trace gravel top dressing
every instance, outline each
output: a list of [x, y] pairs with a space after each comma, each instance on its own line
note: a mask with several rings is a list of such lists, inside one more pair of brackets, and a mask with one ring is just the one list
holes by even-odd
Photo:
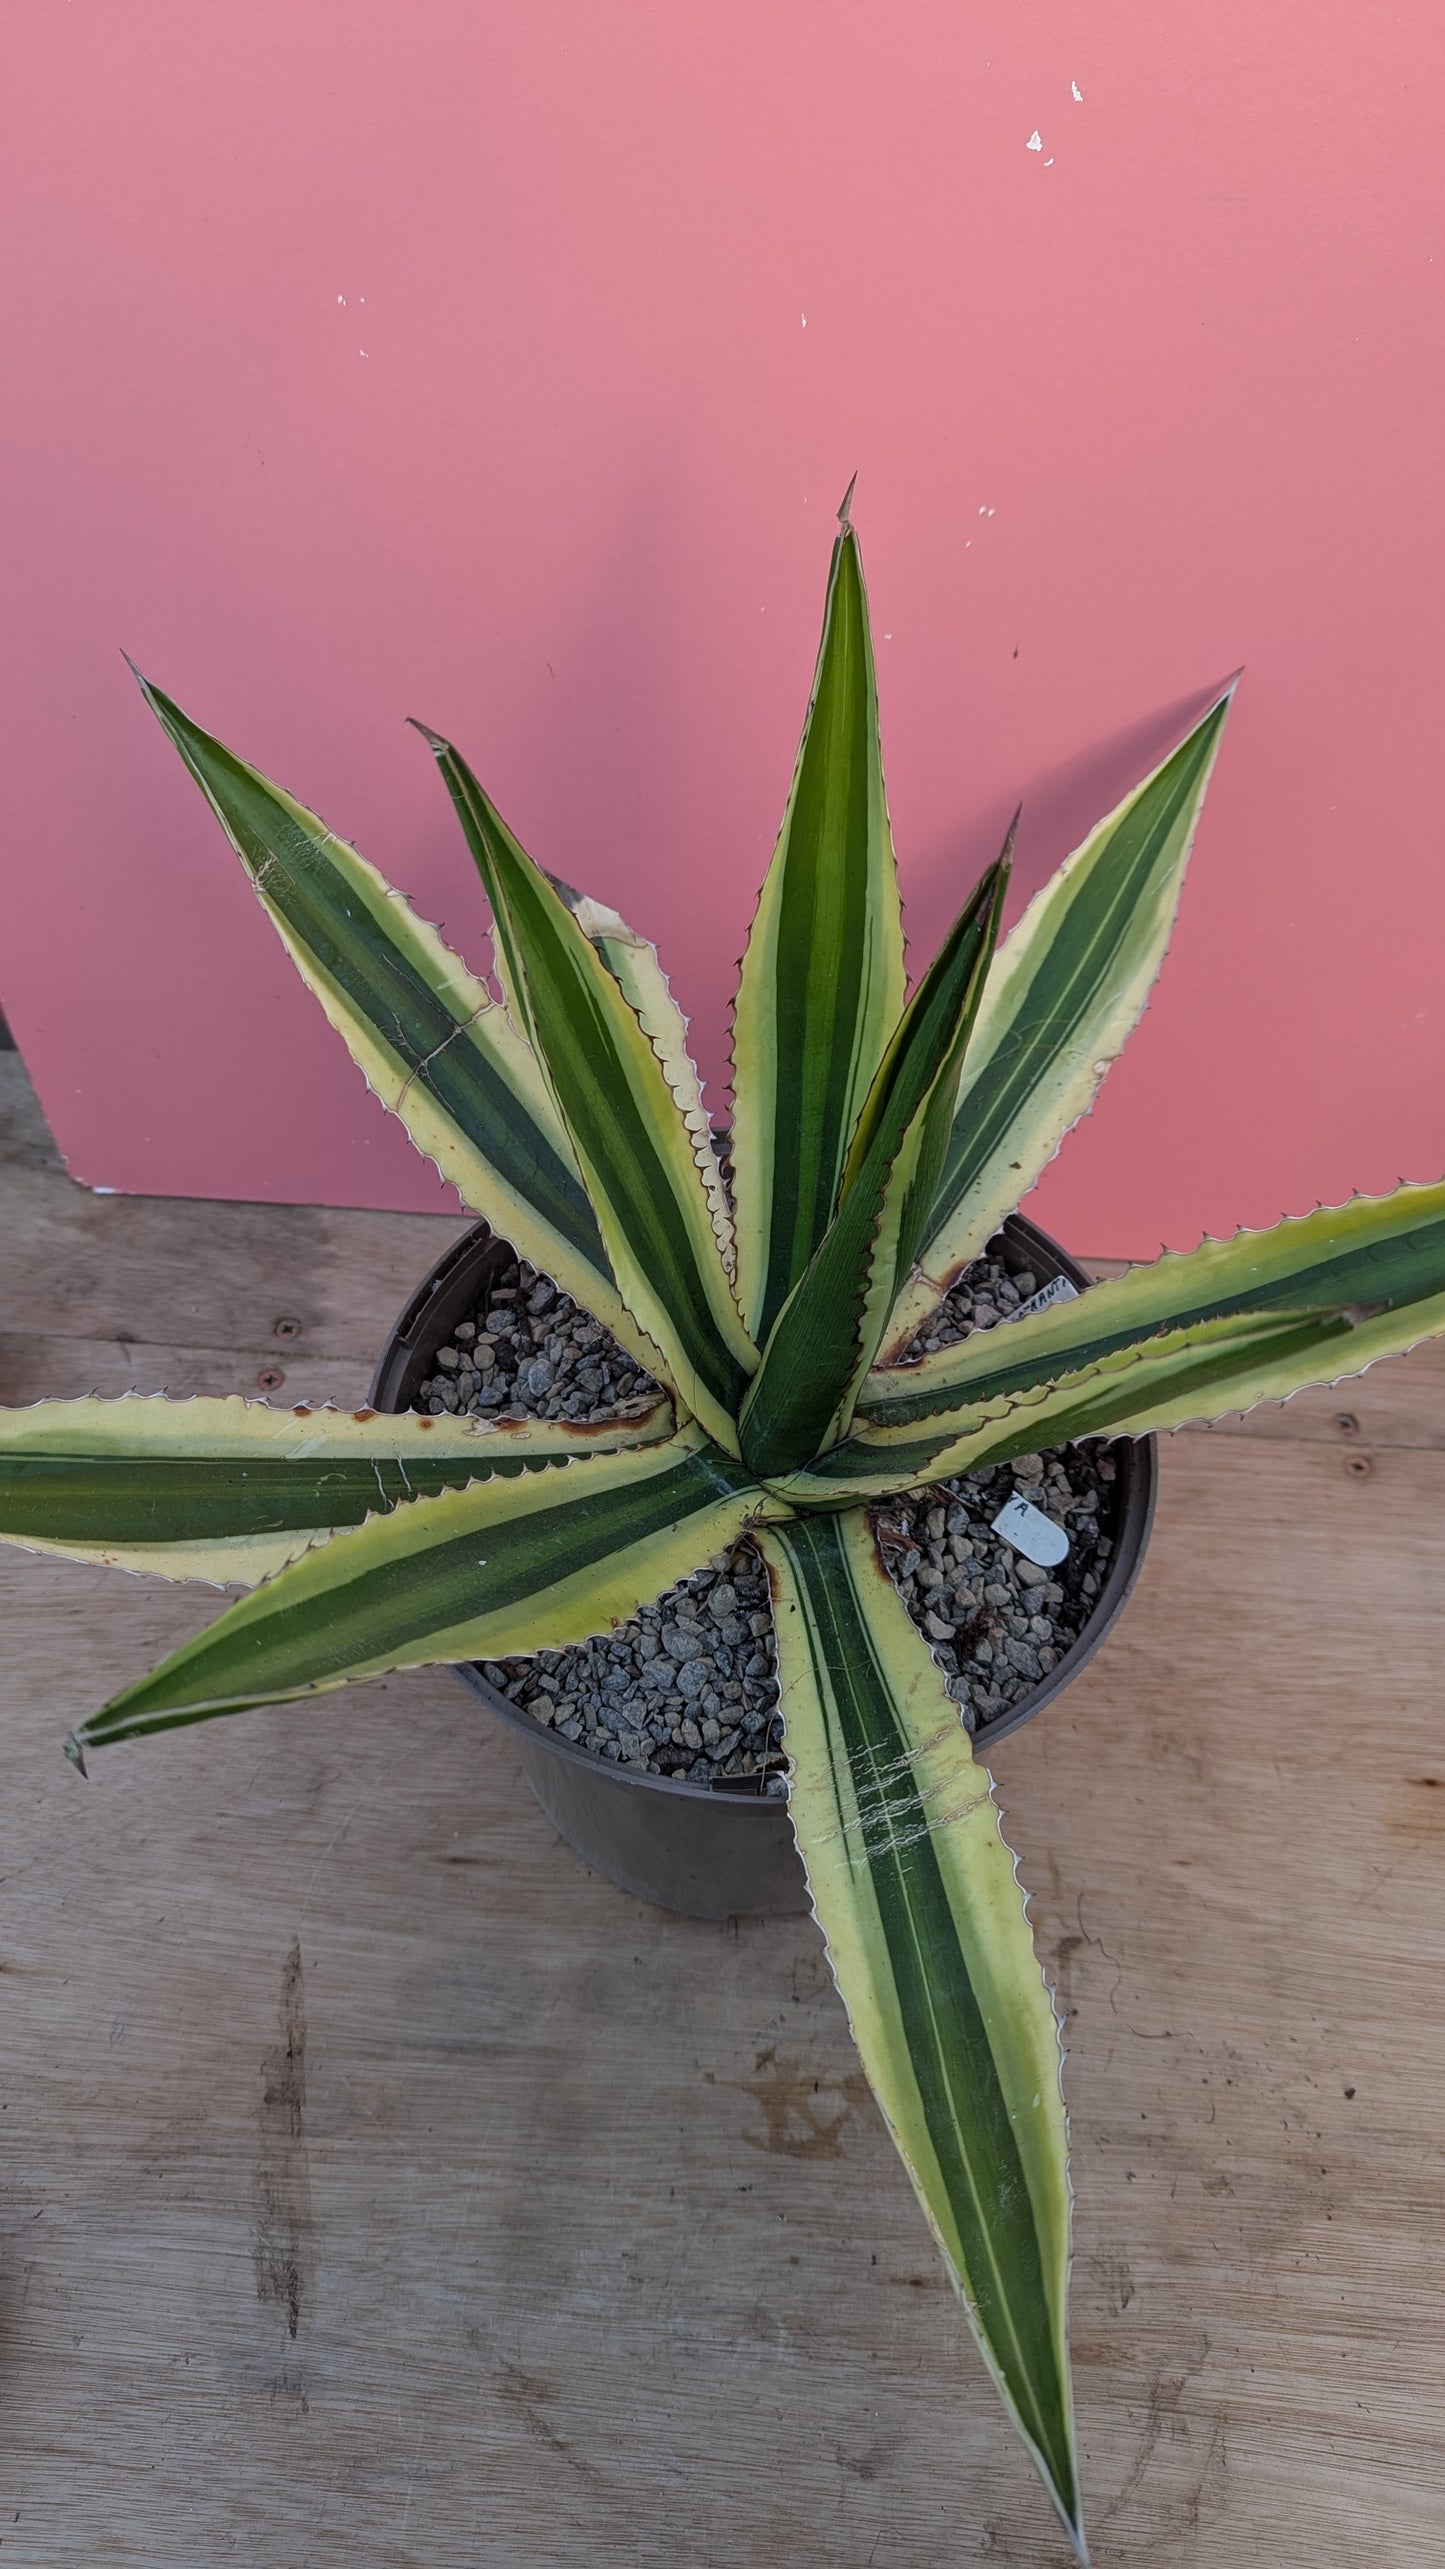
[[[890, 1501], [875, 1512], [875, 1527], [892, 1575], [970, 1730], [997, 1718], [1049, 1673], [1091, 1616], [1113, 1548], [1116, 1466], [1106, 1445], [1091, 1444], [1042, 1453]], [[608, 1636], [566, 1649], [483, 1663], [486, 1678], [519, 1707], [566, 1738], [616, 1763], [669, 1776], [780, 1793], [786, 1790], [767, 1577], [746, 1538]], [[594, 1319], [525, 1262], [513, 1262], [436, 1355], [415, 1406], [424, 1412], [592, 1421], [644, 1409], [656, 1395], [655, 1383]], [[1033, 1294], [1036, 1281], [987, 1254], [970, 1268], [906, 1353], [914, 1358], [1006, 1320]], [[1068, 1556], [1054, 1568], [1036, 1565], [993, 1529], [993, 1521], [1015, 1495], [1031, 1503], [1069, 1535]]]

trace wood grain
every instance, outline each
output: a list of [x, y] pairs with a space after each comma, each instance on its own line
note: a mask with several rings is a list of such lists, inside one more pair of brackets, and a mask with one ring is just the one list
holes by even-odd
[[[969, 2560], [1037, 2569], [1062, 2557], [864, 2090], [810, 1921], [700, 1925], [647, 1910], [581, 1870], [522, 1793], [505, 1739], [442, 1673], [385, 1681], [307, 1711], [270, 1710], [105, 1755], [85, 1787], [58, 1753], [68, 1723], [210, 1615], [205, 1594], [1, 1555], [5, 1789], [0, 1805], [0, 2557], [32, 2569], [111, 2561], [157, 2569], [476, 2569], [934, 2569]], [[1441, 1948], [1445, 1853], [1440, 1379], [1423, 1370], [1414, 1437], [1180, 1435], [1165, 1445], [1159, 1527], [1137, 1598], [1109, 1646], [1063, 1702], [999, 1750], [1000, 1795], [1068, 2015], [1078, 2214], [1074, 2333], [1086, 2477], [1098, 2569], [1419, 2569], [1445, 2557], [1439, 2240], [1445, 2203]], [[3, 1167], [4, 1255], [36, 1366], [126, 1323], [172, 1378], [259, 1351], [249, 1314], [304, 1311], [346, 1397], [361, 1389], [381, 1326], [446, 1229], [411, 1222], [412, 1267], [377, 1276], [391, 1218], [84, 1200], [52, 1169]], [[105, 1227], [82, 1293], [66, 1255], [99, 1211]], [[43, 1390], [22, 1350], [13, 1399]]]

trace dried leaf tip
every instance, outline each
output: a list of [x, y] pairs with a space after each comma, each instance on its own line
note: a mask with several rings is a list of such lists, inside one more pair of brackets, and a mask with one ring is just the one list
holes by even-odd
[[64, 1742], [64, 1753], [67, 1759], [75, 1768], [83, 1779], [88, 1780], [88, 1773], [79, 1732], [72, 1732]]
[[856, 469], [846, 489], [838, 513], [838, 522], [841, 528], [847, 531], [851, 530], [850, 508], [858, 476]]

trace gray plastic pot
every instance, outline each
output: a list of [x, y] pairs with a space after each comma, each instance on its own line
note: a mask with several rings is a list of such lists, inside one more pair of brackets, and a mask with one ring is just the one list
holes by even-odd
[[[614, 1765], [563, 1739], [505, 1698], [472, 1663], [454, 1673], [511, 1730], [526, 1779], [551, 1824], [587, 1865], [638, 1897], [662, 1907], [698, 1917], [797, 1914], [809, 1905], [783, 1796], [765, 1796], [749, 1785], [706, 1786]], [[445, 1253], [415, 1293], [386, 1343], [370, 1394], [376, 1408], [397, 1413], [411, 1407], [457, 1323], [468, 1317], [515, 1252], [483, 1222]], [[1155, 1439], [1118, 1443], [1114, 1548], [1093, 1616], [1045, 1680], [975, 1735], [981, 1754], [1052, 1702], [1090, 1660], [1116, 1620], [1138, 1576], [1152, 1524], [1157, 1476]], [[1003, 1259], [1015, 1270], [1029, 1269], [1041, 1285], [1062, 1274], [1083, 1291], [1090, 1281], [1083, 1269], [1035, 1225], [1016, 1215], [1000, 1234]]]

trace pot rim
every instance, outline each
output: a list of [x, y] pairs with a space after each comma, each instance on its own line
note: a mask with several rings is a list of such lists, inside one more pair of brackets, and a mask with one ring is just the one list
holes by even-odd
[[[1055, 1700], [1082, 1671], [1108, 1637], [1137, 1581], [1151, 1534], [1157, 1498], [1157, 1437], [1107, 1439], [1126, 1466], [1126, 1483], [1111, 1556], [1092, 1615], [1051, 1671], [1005, 1712], [972, 1732], [973, 1746], [984, 1761], [993, 1744], [1015, 1732]], [[374, 1373], [369, 1400], [378, 1411], [396, 1413], [408, 1407], [422, 1372], [457, 1321], [472, 1310], [483, 1283], [483, 1267], [495, 1256], [516, 1257], [514, 1248], [483, 1219], [446, 1250], [417, 1287], [389, 1336]], [[718, 1810], [751, 1813], [786, 1810], [788, 1795], [755, 1788], [750, 1778], [705, 1785], [614, 1762], [563, 1738], [511, 1701], [487, 1680], [478, 1661], [448, 1663], [457, 1679], [514, 1730], [593, 1773], [668, 1796], [688, 1798]], [[1043, 1260], [1083, 1292], [1094, 1282], [1080, 1263], [1028, 1217], [1015, 1213], [995, 1233], [1022, 1251], [1019, 1262]]]

